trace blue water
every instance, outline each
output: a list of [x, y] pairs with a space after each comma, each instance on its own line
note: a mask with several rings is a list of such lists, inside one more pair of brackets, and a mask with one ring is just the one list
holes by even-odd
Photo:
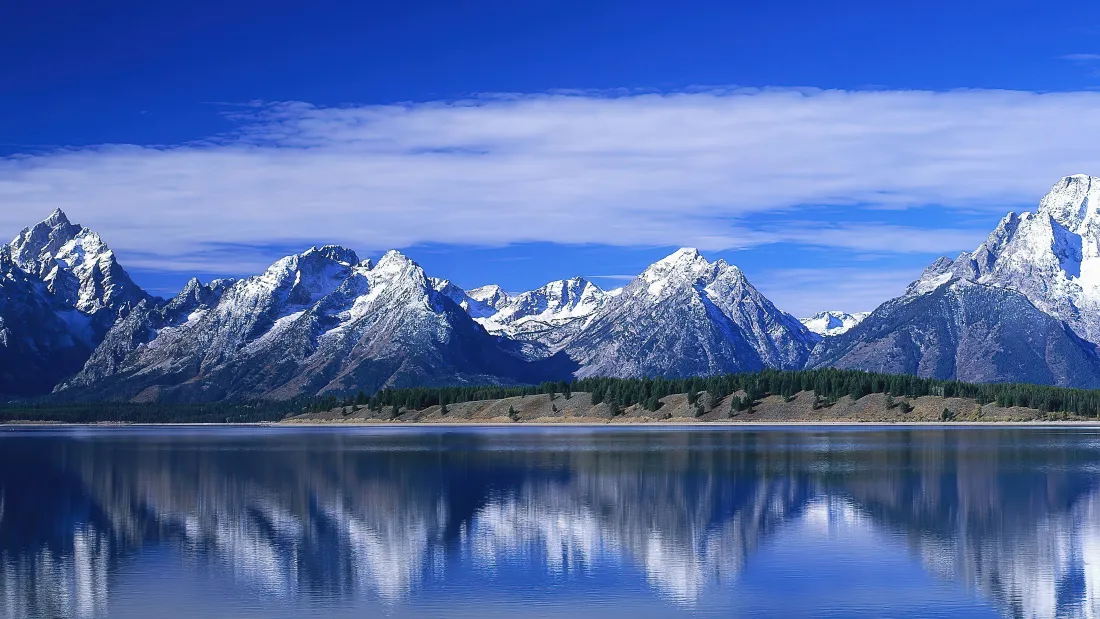
[[1094, 617], [1100, 613], [1100, 431], [1077, 428], [840, 429], [404, 428], [202, 428], [0, 428], [0, 617], [178, 618], [423, 617], [861, 617]]

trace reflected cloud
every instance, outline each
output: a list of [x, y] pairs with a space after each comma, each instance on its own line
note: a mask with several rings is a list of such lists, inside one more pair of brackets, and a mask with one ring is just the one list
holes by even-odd
[[0, 452], [0, 614], [5, 617], [97, 617], [107, 614], [118, 569], [154, 545], [175, 549], [187, 568], [223, 574], [239, 586], [291, 600], [373, 599], [389, 606], [410, 603], [424, 590], [462, 577], [552, 583], [607, 572], [634, 578], [658, 598], [689, 609], [709, 597], [733, 591], [763, 545], [795, 523], [822, 539], [844, 539], [855, 532], [887, 537], [934, 577], [965, 586], [1011, 617], [1100, 617], [1100, 491], [1090, 463], [1097, 461], [1097, 447], [1067, 434], [1042, 438], [985, 431], [861, 433], [699, 432], [621, 436], [597, 433], [547, 437], [467, 434], [413, 436], [316, 434], [218, 435], [148, 440], [103, 435], [84, 440], [52, 439]]

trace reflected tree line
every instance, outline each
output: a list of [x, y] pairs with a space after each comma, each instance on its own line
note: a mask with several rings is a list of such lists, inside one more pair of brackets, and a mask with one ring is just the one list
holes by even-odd
[[241, 584], [278, 596], [368, 596], [399, 604], [428, 582], [469, 566], [502, 571], [530, 570], [544, 578], [562, 578], [607, 566], [622, 566], [644, 577], [655, 594], [688, 605], [708, 591], [733, 585], [759, 545], [786, 524], [809, 514], [869, 523], [875, 528], [903, 535], [913, 553], [933, 574], [973, 588], [1012, 617], [1098, 616], [1100, 579], [1087, 566], [1100, 564], [1100, 489], [1095, 478], [1096, 446], [1066, 433], [924, 430], [887, 433], [713, 432], [550, 434], [392, 434], [372, 437], [330, 433], [265, 435], [197, 433], [188, 437], [99, 435], [85, 440], [33, 437], [6, 441], [0, 461], [0, 616], [95, 616], [107, 608], [114, 572], [145, 546], [167, 543], [205, 569], [224, 570]]

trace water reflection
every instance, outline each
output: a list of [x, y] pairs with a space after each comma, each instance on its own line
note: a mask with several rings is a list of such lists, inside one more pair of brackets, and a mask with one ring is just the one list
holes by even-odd
[[[878, 535], [863, 558], [868, 563], [902, 553], [922, 570], [1012, 617], [1100, 617], [1100, 452], [1094, 435], [1052, 430], [633, 432], [256, 431], [211, 429], [202, 431], [8, 432], [0, 440], [0, 614], [5, 617], [95, 617], [111, 615], [111, 594], [125, 568], [167, 549], [184, 571], [218, 574], [240, 588], [300, 603], [375, 600], [397, 611], [429, 589], [468, 587], [473, 602], [496, 582], [523, 580], [538, 594], [539, 585], [599, 579], [611, 587], [634, 578], [671, 611], [716, 610], [737, 590], [744, 570], [796, 524], [822, 539]], [[783, 567], [803, 579], [814, 579], [795, 563]]]

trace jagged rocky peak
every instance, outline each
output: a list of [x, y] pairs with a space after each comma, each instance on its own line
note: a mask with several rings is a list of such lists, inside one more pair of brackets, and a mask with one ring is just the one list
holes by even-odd
[[56, 208], [45, 220], [22, 230], [10, 244], [13, 258], [22, 268], [42, 279], [46, 278], [56, 265], [56, 261], [66, 250], [66, 246], [72, 243], [83, 234], [82, 247], [87, 240], [88, 250], [96, 251], [103, 242], [96, 234], [70, 222], [64, 212]]
[[690, 376], [726, 372], [755, 370], [767, 367], [794, 368], [802, 365], [816, 339], [797, 319], [779, 310], [751, 285], [740, 270], [722, 260], [708, 262], [696, 249], [684, 248], [654, 263], [616, 295], [605, 295], [607, 300], [578, 334], [566, 343], [566, 351], [582, 365], [578, 376]]
[[1083, 224], [1094, 222], [1100, 217], [1100, 178], [1082, 174], [1065, 177], [1055, 184], [1051, 190], [1040, 202], [1038, 212], [1049, 216], [1061, 225], [1074, 232], [1080, 230]]
[[855, 326], [868, 316], [870, 312], [859, 312], [851, 313], [839, 311], [822, 311], [809, 318], [799, 319], [811, 332], [824, 336], [832, 336], [842, 334]]
[[136, 305], [149, 297], [131, 279], [118, 263], [113, 252], [94, 231], [70, 222], [63, 211], [56, 209], [45, 220], [23, 230], [9, 245], [13, 261], [28, 273], [44, 282], [49, 290], [63, 302], [86, 313], [92, 314], [105, 310], [116, 312]]
[[303, 253], [287, 256], [276, 261], [261, 274], [238, 281], [226, 290], [219, 311], [233, 312], [245, 307], [272, 312], [276, 314], [312, 304], [337, 290], [348, 277], [359, 262], [358, 258], [352, 250], [336, 246], [312, 247]]
[[304, 252], [303, 256], [309, 256], [316, 254], [338, 263], [348, 266], [356, 265], [361, 262], [355, 252], [351, 249], [336, 245], [325, 245], [318, 247], [314, 247]]
[[391, 250], [386, 252], [374, 267], [370, 270], [373, 278], [378, 279], [388, 279], [392, 280], [412, 278], [424, 285], [428, 285], [428, 280], [421, 266], [412, 259], [397, 250]]
[[[947, 257], [940, 257], [931, 265], [924, 270], [919, 278], [910, 284], [906, 290], [906, 295], [914, 295], [925, 294], [932, 291], [946, 283], [954, 277], [955, 261]], [[959, 260], [965, 260], [969, 254], [963, 254]]]
[[1009, 213], [973, 252], [964, 252], [953, 261], [942, 258], [928, 268], [907, 290], [908, 295], [928, 293], [956, 280], [970, 281], [1019, 291], [1039, 309], [1065, 322], [1080, 336], [1094, 343], [1100, 343], [1100, 214], [1100, 178], [1084, 175], [1064, 177], [1044, 196], [1036, 212]]
[[221, 297], [237, 280], [229, 278], [221, 278], [213, 280], [208, 284], [204, 284], [197, 278], [191, 278], [177, 295], [168, 302], [169, 309], [175, 309], [209, 307], [217, 304]]
[[[479, 311], [488, 308], [488, 312], [480, 315], [470, 312], [491, 333], [502, 333], [525, 340], [559, 344], [567, 338], [566, 331], [572, 333], [589, 317], [606, 304], [608, 297], [602, 289], [581, 277], [554, 281], [537, 289], [506, 297], [498, 286], [493, 290], [481, 290], [483, 297], [491, 301], [473, 301], [482, 305]], [[561, 327], [568, 327], [564, 330], [557, 330]]]
[[708, 261], [694, 248], [681, 248], [670, 255], [652, 264], [638, 278], [647, 284], [646, 290], [650, 295], [659, 296], [671, 286], [673, 287], [693, 284], [701, 280], [705, 284], [710, 283], [720, 275], [732, 275], [736, 277], [741, 275], [740, 269], [730, 265], [721, 259], [713, 263]]
[[534, 314], [546, 312], [559, 313], [564, 312], [586, 314], [599, 308], [606, 296], [602, 289], [580, 276], [566, 280], [559, 280], [551, 282], [538, 289], [512, 297], [513, 304], [519, 311]]

